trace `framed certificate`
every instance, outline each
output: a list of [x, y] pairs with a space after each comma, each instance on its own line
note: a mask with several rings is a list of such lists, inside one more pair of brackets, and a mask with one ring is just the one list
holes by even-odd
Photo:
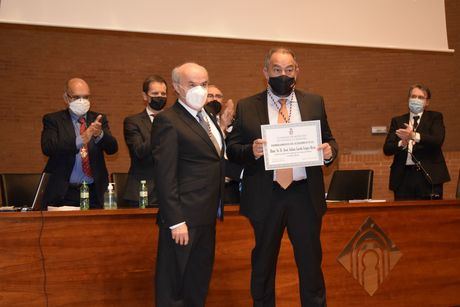
[[278, 169], [298, 167], [319, 166], [324, 164], [323, 155], [323, 151], [317, 148], [322, 142], [320, 120], [314, 120], [297, 123], [266, 125], [261, 125], [261, 131], [262, 137], [266, 142], [263, 149], [265, 166], [265, 170], [274, 170]]

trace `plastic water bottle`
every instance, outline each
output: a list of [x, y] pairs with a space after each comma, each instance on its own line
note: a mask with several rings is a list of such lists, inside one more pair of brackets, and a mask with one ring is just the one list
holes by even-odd
[[80, 188], [80, 210], [88, 210], [90, 201], [89, 200], [89, 188], [85, 180], [83, 182]]
[[104, 209], [117, 209], [117, 198], [113, 187], [114, 183], [109, 183], [107, 190], [104, 195]]
[[146, 180], [142, 180], [140, 181], [139, 198], [139, 208], [144, 209], [145, 209], [148, 204], [148, 193], [147, 189]]

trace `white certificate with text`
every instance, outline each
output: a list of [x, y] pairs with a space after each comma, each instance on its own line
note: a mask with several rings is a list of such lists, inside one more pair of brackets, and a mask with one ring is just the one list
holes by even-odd
[[274, 170], [278, 169], [298, 167], [319, 166], [324, 164], [323, 155], [323, 151], [317, 149], [322, 142], [320, 120], [314, 120], [297, 123], [266, 125], [261, 126], [262, 137], [266, 142], [263, 149], [265, 166], [265, 170]]

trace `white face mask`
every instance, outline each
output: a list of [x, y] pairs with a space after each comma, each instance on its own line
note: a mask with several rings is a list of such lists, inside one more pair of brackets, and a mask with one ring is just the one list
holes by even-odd
[[87, 113], [90, 107], [90, 102], [88, 99], [80, 98], [69, 103], [69, 109], [76, 115], [80, 117]]
[[186, 104], [189, 106], [193, 109], [198, 111], [201, 110], [205, 103], [207, 98], [207, 88], [206, 88], [202, 86], [195, 86], [187, 91], [186, 96]]

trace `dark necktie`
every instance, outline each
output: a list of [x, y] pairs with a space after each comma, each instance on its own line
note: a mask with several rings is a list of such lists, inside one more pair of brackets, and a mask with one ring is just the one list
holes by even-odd
[[418, 121], [420, 117], [421, 116], [414, 116], [413, 119], [413, 123], [414, 121], [413, 126], [413, 131], [417, 131], [416, 130], [419, 124], [419, 121]]
[[[89, 154], [87, 144], [84, 144], [80, 150], [80, 153], [82, 161], [82, 167], [83, 171], [86, 176], [92, 177], [92, 173], [90, 165]], [[86, 122], [84, 117], [79, 118], [80, 128], [80, 135], [81, 135], [85, 132], [86, 128]]]
[[221, 150], [220, 146], [213, 134], [212, 134], [210, 125], [208, 121], [204, 119], [204, 117], [202, 111], [199, 111], [197, 114], [198, 119], [200, 124], [207, 133], [214, 146], [216, 150], [220, 157]]

